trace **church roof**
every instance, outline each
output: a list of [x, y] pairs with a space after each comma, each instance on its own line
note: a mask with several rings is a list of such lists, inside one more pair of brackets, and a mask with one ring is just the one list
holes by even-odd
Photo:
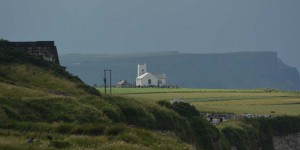
[[151, 73], [147, 72], [137, 77], [137, 79], [141, 79], [148, 75], [153, 75]]
[[165, 79], [166, 78], [165, 74], [152, 74], [158, 79]]
[[129, 83], [125, 80], [121, 80], [116, 84], [123, 85], [121, 84], [126, 84]]

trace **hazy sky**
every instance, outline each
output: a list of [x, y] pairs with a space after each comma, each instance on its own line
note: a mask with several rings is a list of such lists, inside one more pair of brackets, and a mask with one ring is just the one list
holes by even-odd
[[242, 51], [277, 51], [280, 58], [290, 65], [300, 68], [300, 0], [0, 0], [0, 37], [13, 41], [55, 40], [60, 54], [73, 53], [117, 53], [159, 51], [175, 51], [194, 53], [208, 53]]

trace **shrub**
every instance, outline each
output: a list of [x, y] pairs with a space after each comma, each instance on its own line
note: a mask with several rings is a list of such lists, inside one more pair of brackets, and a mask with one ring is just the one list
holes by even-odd
[[273, 136], [282, 136], [295, 133], [300, 132], [300, 118], [298, 117], [282, 116], [278, 117], [272, 118], [253, 118], [241, 120], [248, 126], [242, 126], [242, 128], [239, 128], [227, 127], [223, 129], [222, 128], [222, 132], [226, 138], [232, 146], [237, 146], [238, 149], [260, 149], [258, 148], [265, 149], [274, 149], [273, 144]]
[[179, 114], [186, 117], [199, 116], [200, 113], [199, 112], [194, 106], [189, 104], [190, 103], [180, 102], [174, 102], [172, 105], [170, 102], [166, 101], [159, 101], [156, 103], [162, 106], [166, 107], [173, 110]]
[[107, 105], [108, 106], [104, 106], [102, 109], [102, 110], [104, 114], [105, 115], [114, 122], [117, 122], [124, 121], [124, 117], [121, 115], [123, 115], [118, 108], [113, 106]]
[[101, 111], [97, 109], [92, 106], [89, 106], [81, 105], [78, 109], [76, 113], [78, 113], [75, 116], [76, 121], [78, 121], [80, 123], [92, 123], [101, 122], [103, 120], [102, 117], [103, 115]]
[[154, 115], [155, 121], [155, 129], [160, 130], [168, 130], [170, 131], [175, 130], [176, 120], [178, 120], [180, 116], [172, 111], [166, 110], [162, 108], [156, 106], [154, 107], [150, 107], [150, 112]]
[[300, 117], [282, 116], [279, 117], [273, 118], [269, 120], [271, 126], [273, 130], [273, 134], [277, 136], [286, 136], [284, 135], [300, 132]]
[[62, 149], [66, 148], [70, 146], [71, 146], [70, 142], [62, 140], [56, 139], [58, 140], [53, 140], [50, 142], [50, 146], [55, 148]]
[[127, 143], [134, 143], [132, 144], [138, 143], [140, 142], [140, 138], [142, 137], [139, 137], [135, 134], [132, 132], [122, 132], [124, 133], [120, 134], [116, 137], [117, 140], [121, 140]]
[[22, 117], [16, 112], [12, 109], [4, 106], [1, 107], [1, 108], [4, 112], [8, 118], [17, 119], [15, 120], [20, 120]]
[[172, 109], [178, 113], [183, 116], [190, 117], [195, 116], [199, 116], [199, 111], [193, 106], [188, 103], [180, 102], [176, 102], [172, 104]]
[[127, 124], [134, 125], [141, 127], [148, 128], [153, 128], [154, 126], [154, 118], [152, 114], [147, 111], [147, 107], [140, 103], [136, 101], [129, 100], [125, 98], [119, 97], [110, 97], [112, 98], [106, 97], [106, 99], [104, 99], [112, 105], [119, 107], [120, 110], [122, 114], [121, 116], [124, 116], [124, 120], [125, 120]]
[[155, 109], [151, 112], [154, 114], [156, 121], [156, 125], [160, 125], [159, 128], [166, 130], [170, 130], [175, 132], [177, 136], [178, 136], [183, 140], [193, 144], [199, 149], [218, 149], [214, 146], [219, 144], [221, 136], [217, 128], [210, 124], [210, 123], [199, 116], [200, 113], [198, 111], [195, 107], [187, 103], [181, 102], [176, 102], [172, 104], [166, 101], [158, 101], [157, 104], [177, 112], [177, 115], [172, 115], [171, 116], [172, 112], [164, 112], [158, 109]]
[[85, 125], [79, 125], [72, 129], [71, 133], [74, 134], [89, 135], [101, 135], [103, 134], [105, 130], [105, 126], [97, 124], [87, 124]]
[[82, 89], [88, 93], [92, 94], [93, 95], [101, 96], [100, 92], [95, 88], [91, 86], [87, 85], [83, 83], [81, 85], [80, 83], [77, 87]]
[[74, 127], [75, 125], [74, 124], [64, 123], [62, 124], [61, 124], [56, 128], [56, 132], [64, 134], [70, 133], [70, 132]]
[[92, 135], [102, 135], [103, 134], [105, 130], [105, 126], [101, 125], [97, 124], [99, 125], [93, 125], [90, 129], [90, 130], [89, 134]]
[[218, 140], [221, 138], [219, 131], [216, 127], [212, 125], [207, 121], [200, 117], [191, 117], [189, 118], [188, 118], [190, 125], [192, 129], [193, 137], [197, 144], [201, 149], [216, 149], [213, 144], [217, 144], [221, 141]]
[[106, 127], [105, 133], [106, 135], [110, 135], [115, 136], [119, 134], [124, 132], [126, 130], [126, 126], [123, 124], [115, 124], [117, 125], [113, 125], [107, 128]]

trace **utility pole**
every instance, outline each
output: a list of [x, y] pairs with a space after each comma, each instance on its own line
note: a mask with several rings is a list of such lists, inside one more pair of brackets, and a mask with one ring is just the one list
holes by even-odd
[[111, 82], [111, 70], [109, 69], [110, 70], [106, 69], [104, 71], [104, 83], [105, 93], [106, 95], [107, 81], [106, 75], [107, 73], [105, 72], [109, 72], [109, 76], [110, 84], [109, 82], [110, 92], [110, 97], [112, 95], [112, 91]]

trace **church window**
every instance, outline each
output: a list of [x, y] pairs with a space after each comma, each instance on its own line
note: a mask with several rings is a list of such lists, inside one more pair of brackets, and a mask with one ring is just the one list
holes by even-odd
[[151, 79], [148, 79], [148, 85], [151, 85]]

